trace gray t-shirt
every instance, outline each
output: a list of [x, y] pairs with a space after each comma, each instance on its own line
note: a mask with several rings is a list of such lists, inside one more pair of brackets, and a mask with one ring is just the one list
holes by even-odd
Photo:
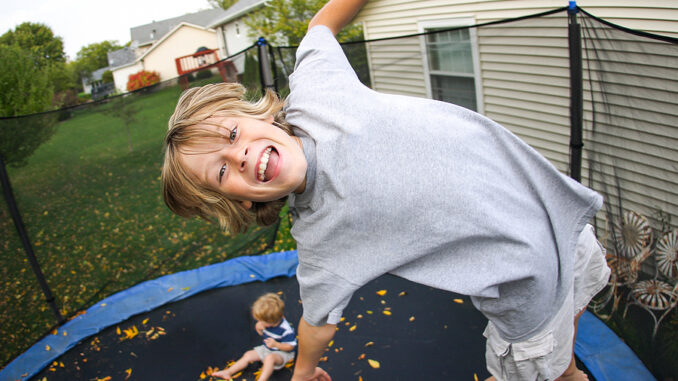
[[286, 106], [287, 118], [301, 139], [308, 164], [306, 190], [289, 198], [293, 213], [297, 216], [291, 233], [298, 243], [299, 265], [297, 272], [304, 309], [303, 316], [310, 324], [336, 323], [354, 291], [369, 281], [387, 272], [422, 284], [471, 296], [474, 304], [496, 326], [507, 341], [528, 339], [550, 320], [572, 285], [574, 251], [579, 233], [603, 203], [600, 195], [558, 172], [545, 158], [503, 127], [481, 115], [452, 104], [426, 99], [377, 93], [361, 84], [329, 29], [319, 25], [310, 30], [298, 48], [295, 70], [290, 77], [290, 93]]

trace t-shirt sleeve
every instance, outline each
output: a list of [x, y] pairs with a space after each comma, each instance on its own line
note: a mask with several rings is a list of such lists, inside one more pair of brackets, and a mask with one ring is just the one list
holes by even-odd
[[297, 271], [297, 276], [300, 286], [300, 294], [303, 306], [303, 316], [305, 321], [311, 325], [316, 326], [321, 326], [327, 324], [337, 324], [341, 318], [343, 310], [348, 304], [354, 291], [358, 289], [358, 286], [354, 285], [346, 280], [320, 267], [306, 263], [300, 262]]
[[294, 77], [312, 75], [322, 76], [333, 75], [341, 75], [346, 76], [358, 81], [358, 78], [350, 64], [343, 50], [329, 28], [323, 25], [318, 25], [309, 30], [296, 51], [296, 61], [294, 71], [291, 76], [290, 81], [294, 84]]

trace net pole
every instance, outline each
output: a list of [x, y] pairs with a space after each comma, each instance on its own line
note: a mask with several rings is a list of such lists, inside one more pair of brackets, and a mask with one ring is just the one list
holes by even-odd
[[257, 42], [258, 48], [259, 65], [262, 93], [266, 93], [266, 90], [270, 89], [275, 91], [275, 85], [273, 80], [273, 76], [271, 70], [271, 65], [267, 47], [268, 42], [261, 36]]
[[33, 250], [13, 193], [10, 181], [2, 155], [0, 155], [0, 182], [2, 186], [4, 196], [14, 223], [29, 261], [34, 272], [41, 287], [47, 302], [55, 315], [58, 324], [63, 324], [65, 320], [56, 305], [55, 299], [47, 283]]
[[569, 55], [570, 77], [570, 122], [571, 126], [570, 145], [570, 176], [577, 181], [581, 182], [581, 171], [583, 140], [582, 136], [583, 122], [583, 89], [581, 37], [581, 28], [577, 18], [578, 8], [575, 1], [569, 1], [568, 14], [568, 39]]

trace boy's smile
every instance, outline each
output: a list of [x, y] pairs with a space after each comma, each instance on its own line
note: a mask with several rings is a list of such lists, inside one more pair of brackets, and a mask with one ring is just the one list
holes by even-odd
[[[244, 206], [248, 208], [255, 202], [265, 202], [279, 199], [293, 192], [302, 192], [305, 185], [305, 177], [307, 165], [300, 140], [272, 124], [273, 119], [260, 120], [248, 117], [232, 117], [214, 116], [205, 123], [192, 127], [221, 134], [223, 139], [210, 139], [189, 147], [180, 153], [180, 158], [188, 172], [195, 177], [198, 182], [221, 193], [232, 200], [241, 201]], [[207, 123], [213, 123], [220, 127]]]

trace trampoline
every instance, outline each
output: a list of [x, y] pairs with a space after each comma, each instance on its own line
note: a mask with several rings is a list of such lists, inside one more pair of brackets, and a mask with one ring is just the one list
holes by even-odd
[[[263, 292], [278, 292], [286, 302], [286, 316], [295, 326], [302, 312], [295, 273], [297, 262], [296, 251], [251, 257], [241, 257], [218, 264], [167, 276], [143, 283], [103, 300], [37, 343], [0, 372], [0, 380], [189, 380], [214, 379], [208, 375], [216, 368], [222, 369], [260, 341], [254, 330], [248, 307]], [[383, 275], [360, 289], [345, 310], [336, 335], [320, 364], [336, 380], [413, 380], [435, 378], [449, 380], [482, 380], [489, 376], [484, 363], [484, 339], [482, 335], [486, 320], [471, 304], [469, 298], [417, 284], [391, 275]], [[652, 376], [630, 350], [599, 320], [587, 312], [582, 319], [575, 351], [593, 380], [654, 380]], [[254, 380], [260, 364], [252, 364], [237, 379]], [[293, 372], [291, 367], [273, 373], [272, 380], [288, 380]]]

